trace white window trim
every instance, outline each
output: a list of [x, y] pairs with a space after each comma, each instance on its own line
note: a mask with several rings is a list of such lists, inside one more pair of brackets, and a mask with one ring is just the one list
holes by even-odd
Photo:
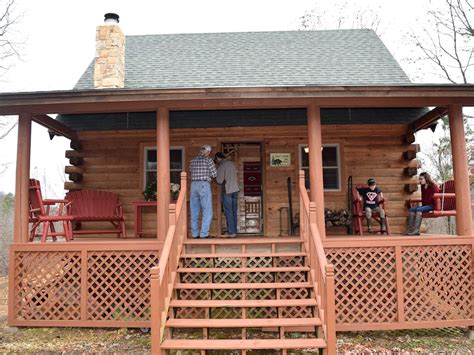
[[[157, 146], [148, 145], [150, 146], [145, 146], [143, 152], [144, 156], [143, 163], [143, 185], [146, 189], [146, 180], [147, 172], [151, 170], [147, 170], [147, 154], [149, 150], [157, 150]], [[170, 150], [181, 150], [182, 167], [181, 171], [185, 171], [185, 147], [183, 146], [170, 146]], [[171, 169], [170, 167], [170, 172], [173, 171], [177, 171], [177, 169]]]
[[[332, 143], [330, 144], [323, 144], [322, 147], [335, 147], [336, 149], [337, 158], [338, 164], [337, 166], [328, 166], [325, 168], [337, 168], [338, 170], [338, 176], [339, 188], [337, 189], [324, 189], [324, 191], [331, 192], [340, 192], [342, 188], [341, 175], [341, 169], [340, 148], [340, 144], [338, 143]], [[299, 169], [302, 170], [302, 156], [301, 152], [303, 148], [308, 147], [308, 144], [298, 144]]]

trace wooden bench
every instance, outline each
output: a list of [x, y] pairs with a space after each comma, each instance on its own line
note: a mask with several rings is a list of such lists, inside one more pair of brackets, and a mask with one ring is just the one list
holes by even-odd
[[[439, 186], [440, 192], [433, 195], [434, 199], [433, 211], [427, 212], [422, 214], [422, 218], [433, 218], [449, 216], [456, 216], [456, 202], [454, 184], [454, 180], [449, 180]], [[421, 205], [421, 198], [413, 198], [408, 201], [410, 207], [416, 207]]]
[[106, 191], [91, 190], [69, 191], [65, 197], [70, 203], [68, 207], [68, 214], [73, 217], [73, 222], [110, 222], [114, 229], [85, 229], [73, 230], [72, 235], [89, 234], [117, 234], [117, 237], [126, 238], [125, 220], [123, 214], [122, 204], [119, 203], [118, 195], [114, 193]]

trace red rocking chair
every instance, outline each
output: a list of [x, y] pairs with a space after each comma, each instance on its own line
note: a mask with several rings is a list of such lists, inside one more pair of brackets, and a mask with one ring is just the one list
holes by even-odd
[[[68, 241], [72, 240], [71, 226], [72, 216], [67, 215], [67, 207], [68, 201], [57, 199], [47, 199], [43, 200], [39, 181], [35, 179], [29, 179], [29, 222], [32, 223], [29, 236], [29, 241], [32, 243], [35, 237], [41, 237], [41, 242], [45, 243], [48, 237], [51, 237], [53, 241], [57, 241], [57, 236], [64, 236], [67, 242]], [[56, 231], [54, 224], [54, 222], [62, 222], [63, 227], [63, 231]], [[57, 205], [57, 214], [51, 215], [54, 212], [52, 207]], [[39, 226], [43, 226], [41, 232], [38, 231]]]
[[[357, 190], [366, 186], [362, 185], [355, 185], [352, 189], [353, 213], [352, 215], [354, 232], [360, 235], [363, 235], [363, 220], [366, 219], [365, 212], [363, 207], [363, 203], [362, 199]], [[379, 200], [379, 204], [385, 211], [385, 220], [386, 234], [390, 236], [390, 230], [388, 218], [386, 208], [385, 210], [384, 200]], [[380, 224], [380, 217], [379, 213], [373, 212], [371, 217], [374, 219]]]

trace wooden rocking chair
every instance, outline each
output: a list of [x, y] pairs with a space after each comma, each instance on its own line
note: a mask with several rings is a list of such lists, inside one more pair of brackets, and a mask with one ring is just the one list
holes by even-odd
[[[57, 236], [64, 236], [67, 242], [68, 241], [72, 240], [71, 226], [72, 216], [67, 215], [67, 211], [68, 201], [57, 199], [47, 199], [43, 200], [39, 181], [35, 179], [29, 179], [29, 222], [32, 223], [29, 236], [29, 241], [32, 243], [35, 237], [41, 237], [41, 242], [45, 243], [48, 237], [52, 237], [53, 242], [57, 240]], [[54, 222], [62, 222], [63, 226], [63, 231], [56, 231], [54, 224]], [[53, 211], [52, 207], [58, 205], [57, 215], [51, 215]], [[43, 230], [39, 234], [37, 230], [41, 225]]]
[[[455, 216], [456, 214], [456, 202], [454, 184], [454, 180], [450, 180], [440, 185], [440, 193], [434, 193], [434, 202], [433, 211], [427, 212], [422, 214], [422, 218], [431, 218]], [[421, 198], [414, 198], [409, 200], [409, 207], [416, 207], [421, 205]]]
[[[363, 220], [366, 219], [365, 212], [363, 206], [363, 202], [361, 197], [357, 190], [366, 186], [363, 185], [354, 185], [352, 188], [352, 199], [353, 207], [352, 214], [354, 233], [361, 235], [363, 235]], [[385, 211], [385, 220], [386, 234], [390, 235], [389, 219], [388, 218], [386, 209], [384, 204], [385, 200], [379, 200], [379, 204]], [[380, 217], [379, 213], [373, 212], [371, 217], [379, 223], [380, 223]]]
[[66, 198], [70, 203], [68, 210], [73, 219], [73, 222], [110, 222], [114, 229], [96, 229], [72, 230], [73, 235], [78, 234], [117, 234], [117, 237], [126, 238], [126, 231], [122, 205], [119, 202], [118, 195], [112, 192], [93, 190], [83, 190], [79, 191], [71, 191], [66, 194]]

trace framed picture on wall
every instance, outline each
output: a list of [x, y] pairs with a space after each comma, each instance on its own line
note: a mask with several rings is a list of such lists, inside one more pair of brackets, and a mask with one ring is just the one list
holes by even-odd
[[287, 167], [291, 165], [291, 153], [270, 153], [270, 166], [273, 167]]

